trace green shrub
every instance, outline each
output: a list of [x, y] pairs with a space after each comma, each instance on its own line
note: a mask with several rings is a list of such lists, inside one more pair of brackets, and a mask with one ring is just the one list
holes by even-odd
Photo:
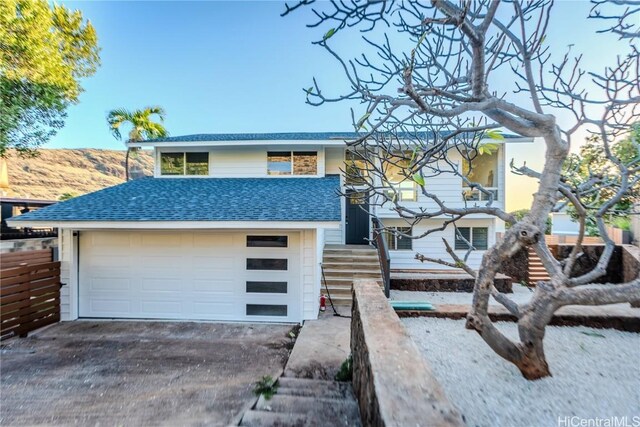
[[351, 354], [341, 365], [340, 369], [336, 375], [335, 378], [336, 381], [351, 382], [353, 373], [352, 360]]
[[259, 381], [255, 383], [254, 390], [253, 389], [254, 394], [258, 396], [263, 395], [266, 400], [270, 400], [273, 395], [277, 392], [278, 386], [276, 382], [271, 376], [263, 376]]

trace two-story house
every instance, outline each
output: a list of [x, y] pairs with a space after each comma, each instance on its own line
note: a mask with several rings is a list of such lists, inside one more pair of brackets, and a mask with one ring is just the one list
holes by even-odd
[[[91, 318], [120, 318], [298, 322], [317, 317], [322, 281], [321, 263], [326, 245], [368, 244], [372, 232], [366, 197], [339, 197], [345, 186], [342, 170], [358, 165], [346, 148], [345, 140], [355, 136], [348, 133], [287, 133], [283, 134], [212, 134], [177, 137], [134, 143], [129, 145], [153, 150], [155, 158], [154, 177], [135, 180], [66, 201], [16, 218], [11, 225], [21, 227], [49, 226], [59, 228], [63, 286], [61, 300], [62, 319]], [[455, 241], [452, 227], [419, 240], [403, 239], [387, 235], [392, 269], [416, 269], [443, 268], [414, 261], [415, 252], [446, 258], [441, 237]], [[492, 217], [477, 215], [459, 222], [460, 231], [477, 247], [469, 263], [478, 266], [483, 250], [492, 244], [504, 225]], [[505, 195], [505, 164], [503, 146], [474, 165], [474, 180], [494, 190], [497, 206], [503, 206]], [[460, 177], [444, 174], [428, 183], [446, 202], [462, 204], [485, 196], [464, 189]], [[435, 218], [410, 227], [386, 206], [371, 208], [386, 226], [406, 227], [402, 231], [416, 235], [439, 223]], [[428, 207], [428, 203], [413, 185], [398, 181], [403, 204]], [[505, 141], [526, 141], [509, 137]]]

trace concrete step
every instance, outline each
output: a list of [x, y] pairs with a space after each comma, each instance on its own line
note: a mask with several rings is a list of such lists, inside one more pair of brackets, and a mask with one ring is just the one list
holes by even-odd
[[323, 263], [323, 268], [326, 270], [350, 270], [354, 269], [363, 270], [380, 270], [380, 265], [377, 261], [372, 263], [356, 262], [339, 262]]
[[[332, 299], [334, 305], [339, 306], [348, 306], [352, 304], [352, 296], [350, 295], [344, 295], [338, 294], [336, 295], [332, 294], [331, 297], [331, 301]], [[327, 306], [330, 307], [330, 304], [328, 300], [327, 302]]]
[[379, 260], [377, 254], [375, 255], [356, 256], [350, 255], [326, 255], [326, 253], [323, 257], [323, 262], [324, 264], [328, 263], [337, 262], [341, 263], [346, 262], [357, 263], [361, 262], [370, 263], [379, 263]]
[[321, 293], [323, 294], [327, 294], [327, 287], [328, 289], [329, 293], [333, 298], [333, 296], [342, 295], [347, 295], [351, 296], [352, 291], [351, 286], [327, 286], [325, 289], [324, 285], [321, 289]]
[[355, 269], [347, 270], [324, 269], [324, 274], [327, 279], [332, 278], [381, 278], [381, 274], [380, 269], [372, 271], [353, 268]]
[[281, 377], [278, 381], [279, 385], [277, 395], [286, 395], [308, 397], [328, 398], [335, 399], [355, 399], [350, 383], [299, 378], [289, 377]]
[[323, 282], [322, 287], [323, 289], [324, 287], [324, 283], [326, 282], [327, 286], [335, 286], [346, 287], [344, 286], [351, 288], [351, 287], [353, 283], [353, 278], [335, 277], [326, 277], [325, 275], [325, 282]]
[[273, 427], [277, 426], [286, 427], [301, 427], [305, 426], [306, 420], [306, 415], [298, 413], [282, 413], [258, 410], [249, 410], [244, 415], [240, 424], [240, 426], [254, 427]]
[[355, 399], [337, 399], [284, 395], [276, 394], [268, 401], [261, 396], [256, 405], [256, 410], [276, 412], [290, 414], [305, 414], [308, 420], [315, 420], [322, 421], [322, 425], [333, 426], [349, 426], [360, 425], [359, 418], [359, 409]]
[[326, 246], [322, 253], [327, 256], [377, 256], [378, 254], [376, 249], [327, 249]]

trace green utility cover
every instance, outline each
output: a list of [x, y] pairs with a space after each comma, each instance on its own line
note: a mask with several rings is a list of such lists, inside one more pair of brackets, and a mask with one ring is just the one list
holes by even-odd
[[430, 311], [436, 309], [428, 302], [419, 302], [397, 301], [390, 301], [391, 306], [396, 310], [411, 310]]

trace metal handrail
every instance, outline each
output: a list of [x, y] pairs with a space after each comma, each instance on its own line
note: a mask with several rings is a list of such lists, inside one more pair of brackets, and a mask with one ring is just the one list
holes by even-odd
[[387, 299], [390, 295], [390, 256], [386, 240], [383, 235], [383, 227], [378, 219], [374, 217], [372, 221], [374, 229], [373, 234], [373, 242], [376, 248], [377, 248], [378, 256], [382, 273], [385, 297], [386, 295]]

